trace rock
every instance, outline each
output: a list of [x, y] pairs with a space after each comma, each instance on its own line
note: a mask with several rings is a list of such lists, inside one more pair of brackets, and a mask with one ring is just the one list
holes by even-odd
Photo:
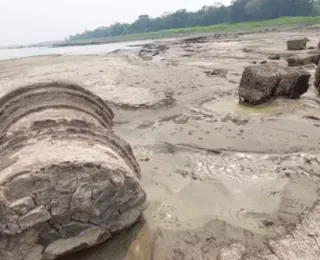
[[301, 68], [296, 68], [284, 67], [274, 63], [267, 63], [269, 64], [258, 65], [246, 67], [243, 73], [239, 88], [239, 97], [240, 101], [244, 101], [254, 105], [260, 104], [274, 97], [281, 96], [293, 99], [299, 98], [304, 93], [308, 90], [309, 85], [308, 83], [311, 75]]
[[138, 55], [144, 60], [148, 60], [153, 58], [151, 57], [153, 57], [165, 52], [165, 51], [169, 49], [170, 48], [166, 45], [164, 45], [153, 43], [149, 44], [147, 44], [143, 45], [143, 48], [139, 51]]
[[24, 197], [15, 201], [9, 205], [10, 209], [11, 209], [17, 213], [17, 214], [22, 215], [26, 213], [35, 207], [35, 204], [32, 198], [30, 196], [28, 197]]
[[216, 76], [224, 78], [226, 78], [226, 76], [228, 72], [227, 70], [223, 69], [215, 69], [211, 71], [205, 71], [205, 74], [208, 76]]
[[302, 50], [306, 49], [307, 45], [307, 42], [310, 40], [306, 37], [305, 37], [301, 39], [296, 39], [288, 40], [287, 43], [287, 49], [290, 50]]
[[312, 50], [316, 48], [313, 46], [308, 47], [309, 50]]
[[319, 62], [315, 73], [315, 78], [314, 85], [316, 89], [317, 89], [319, 94], [320, 94], [320, 64]]
[[45, 222], [49, 220], [51, 218], [50, 214], [46, 208], [42, 205], [32, 210], [26, 214], [19, 218], [18, 222], [20, 227], [21, 227], [21, 231], [25, 230], [29, 228]]
[[319, 50], [320, 48], [320, 41], [319, 41], [317, 46], [318, 48]]
[[17, 89], [0, 98], [0, 168], [0, 245], [10, 243], [10, 247], [0, 247], [0, 259], [4, 260], [23, 259], [21, 260], [53, 259], [61, 255], [96, 245], [106, 240], [135, 223], [146, 207], [146, 195], [139, 185], [140, 168], [129, 144], [117, 136], [112, 129], [113, 112], [102, 99], [86, 89], [73, 84], [52, 82], [32, 85]]
[[195, 43], [204, 43], [210, 41], [210, 37], [206, 36], [197, 36], [199, 37], [195, 37], [187, 38], [182, 40], [182, 43], [188, 44]]
[[244, 48], [241, 50], [245, 53], [249, 53], [253, 51], [252, 49], [248, 48]]
[[314, 64], [317, 65], [319, 63], [320, 59], [320, 54], [316, 54], [308, 57], [302, 58], [288, 58], [287, 60], [288, 66], [294, 67], [295, 66], [302, 66], [310, 64]]
[[266, 64], [268, 62], [266, 61], [261, 61], [260, 64]]
[[239, 243], [234, 243], [227, 247], [223, 247], [220, 251], [217, 259], [222, 260], [238, 260], [242, 259], [246, 251], [246, 250], [245, 246]]
[[280, 55], [278, 54], [273, 54], [269, 56], [268, 59], [273, 60], [279, 60], [280, 59]]

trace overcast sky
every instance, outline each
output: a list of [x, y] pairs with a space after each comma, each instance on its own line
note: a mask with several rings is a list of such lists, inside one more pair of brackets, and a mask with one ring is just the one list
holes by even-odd
[[[168, 11], [173, 11], [184, 8], [191, 10], [196, 10], [200, 8], [204, 5], [209, 5], [217, 1], [214, 0], [159, 0], [155, 1], [149, 0], [0, 0], [0, 45], [35, 43], [36, 42], [56, 40], [61, 40], [68, 35], [82, 32], [87, 29], [94, 29], [100, 26], [106, 26], [118, 21], [121, 22], [132, 22], [141, 14], [148, 14], [153, 17], [158, 16]], [[230, 0], [220, 0], [219, 2], [226, 4], [230, 3]]]

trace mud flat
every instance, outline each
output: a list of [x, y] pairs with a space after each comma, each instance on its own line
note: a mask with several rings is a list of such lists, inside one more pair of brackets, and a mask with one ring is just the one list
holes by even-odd
[[[320, 259], [320, 251], [320, 101], [313, 87], [298, 100], [279, 99], [256, 107], [238, 105], [237, 89], [244, 66], [267, 61], [270, 55], [279, 54], [281, 58], [275, 62], [285, 65], [288, 57], [303, 57], [310, 50], [286, 51], [286, 40], [307, 36], [310, 40], [307, 46], [317, 46], [319, 34], [316, 30], [309, 29], [307, 33], [298, 31], [270, 32], [250, 34], [230, 34], [211, 37], [197, 41], [168, 41], [146, 46], [139, 50], [119, 51], [104, 55], [70, 56], [46, 56], [0, 61], [0, 83], [2, 94], [20, 86], [41, 81], [68, 80], [82, 85], [98, 94], [111, 105], [115, 113], [115, 131], [130, 143], [142, 169], [142, 187], [148, 194], [149, 206], [140, 222], [129, 230], [120, 234], [110, 242], [77, 254], [71, 255], [64, 259], [73, 260], [138, 259], [151, 260], [175, 259], [179, 260], [198, 259], [202, 260], [229, 259], [271, 260]], [[315, 66], [308, 66], [307, 70], [314, 74]]]

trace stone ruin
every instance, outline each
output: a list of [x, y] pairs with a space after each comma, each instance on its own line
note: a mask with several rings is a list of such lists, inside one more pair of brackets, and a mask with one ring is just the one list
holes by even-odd
[[314, 85], [318, 92], [319, 95], [320, 93], [320, 63], [319, 61], [317, 68], [316, 67], [315, 78]]
[[130, 145], [116, 135], [112, 128], [113, 112], [101, 98], [79, 86], [66, 83], [42, 83], [19, 88], [0, 98], [0, 260], [35, 260], [54, 259], [64, 254], [93, 246], [109, 239], [116, 233], [128, 227], [137, 221], [146, 206], [146, 195], [139, 185], [140, 169]]
[[302, 58], [294, 57], [288, 58], [287, 61], [288, 66], [293, 67], [299, 66], [303, 66], [311, 64], [319, 65], [318, 64], [320, 60], [320, 54], [316, 54], [306, 57]]
[[254, 105], [258, 105], [267, 101], [275, 97], [284, 97], [292, 99], [297, 99], [309, 89], [309, 80], [311, 76], [309, 73], [302, 68], [289, 67], [285, 67], [275, 63], [268, 63], [266, 64], [255, 65], [246, 67], [242, 75], [242, 76], [239, 88], [239, 100]]
[[287, 50], [303, 50], [307, 48], [307, 42], [310, 40], [306, 37], [305, 37], [301, 39], [296, 39], [288, 40], [287, 43]]

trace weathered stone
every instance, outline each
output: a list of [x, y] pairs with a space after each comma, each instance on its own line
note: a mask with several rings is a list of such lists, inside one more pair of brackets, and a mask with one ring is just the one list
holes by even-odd
[[55, 230], [51, 230], [46, 233], [42, 234], [40, 234], [40, 237], [38, 241], [38, 244], [43, 245], [41, 246], [46, 247], [53, 242], [59, 239], [61, 239], [61, 235], [54, 229]]
[[307, 42], [310, 40], [306, 37], [305, 37], [301, 39], [296, 39], [288, 40], [287, 43], [287, 49], [290, 50], [303, 50], [307, 48]]
[[246, 67], [243, 73], [239, 88], [239, 95], [240, 101], [244, 101], [254, 105], [260, 104], [274, 97], [281, 96], [293, 99], [299, 98], [304, 93], [308, 90], [310, 75], [309, 73], [300, 68], [287, 68], [274, 63], [251, 66]]
[[239, 243], [240, 244], [233, 244], [227, 247], [222, 248], [219, 253], [218, 258], [220, 260], [238, 260], [242, 259], [244, 254], [245, 254], [246, 249], [243, 245]]
[[314, 84], [315, 88], [317, 89], [319, 94], [320, 94], [320, 63], [319, 63], [316, 69], [315, 75], [315, 79]]
[[[83, 249], [101, 243], [120, 231], [135, 223], [146, 207], [146, 195], [139, 185], [140, 169], [130, 145], [116, 135], [112, 130], [113, 112], [102, 99], [79, 86], [61, 83], [43, 83], [20, 88], [0, 98], [0, 164], [5, 166], [9, 158], [13, 158], [7, 167], [2, 167], [0, 171], [0, 243], [8, 246], [0, 247], [0, 260], [23, 260], [54, 259], [66, 253]], [[111, 217], [116, 213], [117, 217]]]
[[280, 55], [278, 54], [273, 54], [269, 56], [268, 55], [268, 59], [273, 60], [279, 60], [280, 59]]
[[51, 217], [51, 216], [47, 209], [43, 206], [40, 206], [30, 211], [26, 214], [19, 218], [18, 222], [22, 230], [24, 230], [42, 223], [49, 220]]
[[320, 60], [320, 54], [316, 54], [308, 57], [302, 58], [288, 58], [287, 60], [288, 66], [294, 67], [295, 66], [302, 66], [310, 64], [313, 64], [318, 65], [318, 64]]
[[227, 70], [223, 69], [216, 69], [209, 71], [205, 71], [205, 74], [208, 76], [216, 76], [224, 78], [226, 78], [226, 76], [228, 72]]
[[68, 213], [68, 212], [70, 208], [70, 204], [71, 196], [69, 195], [62, 195], [59, 194], [52, 196], [51, 205], [51, 212], [52, 216], [62, 216]]
[[85, 230], [91, 228], [91, 226], [90, 224], [86, 224], [77, 222], [71, 222], [67, 224], [60, 227], [59, 232], [63, 238], [67, 238], [74, 237], [78, 235]]
[[25, 214], [26, 213], [30, 210], [34, 208], [35, 206], [33, 199], [30, 197], [24, 197], [22, 198], [17, 200], [10, 204], [9, 207], [18, 214], [21, 215]]
[[86, 230], [78, 235], [78, 236], [66, 239], [60, 239], [53, 242], [45, 249], [45, 253], [49, 255], [50, 256], [57, 256], [65, 254], [79, 248], [79, 247], [84, 246], [84, 248], [89, 247], [95, 245], [97, 241], [101, 235], [104, 231], [100, 229], [102, 228], [97, 227], [93, 227], [87, 230]]

